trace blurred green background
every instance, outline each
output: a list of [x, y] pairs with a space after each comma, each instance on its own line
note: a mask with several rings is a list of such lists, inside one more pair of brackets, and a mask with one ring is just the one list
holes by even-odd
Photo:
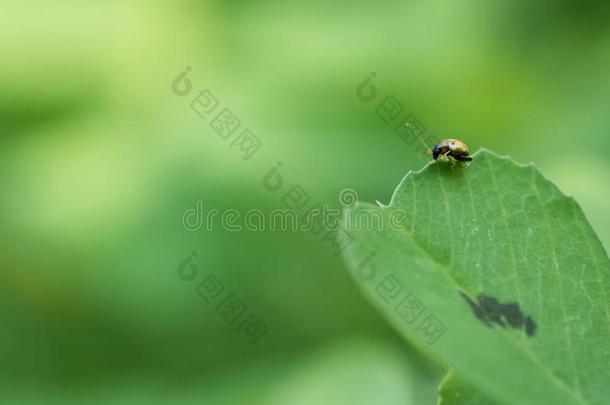
[[[4, 0], [0, 8], [0, 196], [0, 403], [71, 403], [350, 404], [435, 403], [435, 387], [444, 371], [409, 348], [360, 295], [330, 243], [311, 233], [185, 230], [180, 218], [200, 200], [207, 209], [282, 209], [282, 194], [298, 184], [317, 202], [338, 206], [337, 194], [347, 187], [357, 190], [361, 200], [387, 202], [405, 172], [423, 167], [427, 158], [397, 135], [375, 112], [383, 98], [392, 95], [405, 107], [400, 117], [413, 114], [435, 138], [458, 137], [475, 149], [485, 147], [525, 163], [533, 160], [547, 177], [578, 200], [606, 247], [610, 246], [608, 135], [610, 131], [610, 3], [574, 1], [356, 2], [196, 1], [21, 2]], [[248, 160], [210, 128], [211, 117], [202, 119], [189, 107], [192, 98], [206, 88], [262, 141], [263, 147]], [[217, 312], [218, 301], [210, 305], [194, 290], [207, 274], [213, 274], [266, 325], [266, 334], [252, 346], [237, 322], [229, 326]], [[263, 176], [279, 161], [285, 189], [272, 193], [263, 187]], [[171, 82], [189, 65], [193, 91], [181, 98], [172, 92]], [[187, 283], [178, 277], [177, 268], [194, 250], [199, 279]], [[377, 99], [365, 103], [356, 96], [356, 88], [374, 71]]]

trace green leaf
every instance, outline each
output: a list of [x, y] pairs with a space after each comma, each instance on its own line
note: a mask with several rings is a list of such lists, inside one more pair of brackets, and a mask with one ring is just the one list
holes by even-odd
[[440, 384], [438, 391], [439, 398], [438, 405], [495, 405], [496, 403], [483, 395], [476, 389], [461, 379], [452, 372], [449, 372]]
[[[486, 396], [501, 403], [538, 404], [603, 404], [610, 396], [610, 267], [607, 254], [576, 202], [563, 194], [531, 165], [522, 166], [484, 150], [477, 153], [469, 167], [441, 162], [429, 165], [419, 172], [407, 174], [396, 190], [388, 207], [360, 203], [345, 212], [342, 227], [354, 239], [345, 255], [351, 273], [368, 298], [405, 338], [446, 366]], [[383, 227], [376, 226], [375, 220], [382, 220]], [[402, 211], [407, 215], [397, 223]]]

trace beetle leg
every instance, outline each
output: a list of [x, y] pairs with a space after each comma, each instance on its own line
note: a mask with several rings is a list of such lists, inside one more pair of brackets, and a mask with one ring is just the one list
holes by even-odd
[[467, 167], [471, 164], [472, 160], [472, 157], [468, 156], [455, 156], [454, 158], [455, 160], [460, 162]]
[[451, 162], [451, 166], [452, 168], [455, 167], [457, 160], [454, 156], [451, 155], [451, 150], [448, 151], [441, 156], [443, 156], [449, 161]]

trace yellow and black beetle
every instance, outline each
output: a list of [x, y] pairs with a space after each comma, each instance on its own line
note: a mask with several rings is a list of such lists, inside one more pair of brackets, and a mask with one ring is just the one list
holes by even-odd
[[431, 150], [434, 161], [437, 161], [440, 156], [444, 156], [460, 162], [471, 162], [472, 158], [470, 155], [469, 147], [464, 143], [457, 139], [445, 139], [440, 142], [436, 145]]

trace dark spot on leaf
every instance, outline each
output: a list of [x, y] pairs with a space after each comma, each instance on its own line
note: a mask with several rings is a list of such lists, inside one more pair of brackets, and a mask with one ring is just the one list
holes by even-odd
[[525, 324], [525, 328], [527, 335], [531, 337], [532, 336], [535, 334], [536, 329], [536, 325], [532, 318], [529, 315], [526, 319]]
[[515, 329], [523, 329], [529, 337], [534, 336], [537, 327], [534, 321], [531, 317], [524, 314], [517, 303], [512, 303], [504, 304], [500, 302], [495, 298], [481, 294], [477, 295], [478, 302], [474, 301], [464, 293], [460, 292], [460, 295], [467, 301], [476, 317], [483, 322], [486, 326], [491, 327], [495, 325], [505, 328], [507, 325]]

